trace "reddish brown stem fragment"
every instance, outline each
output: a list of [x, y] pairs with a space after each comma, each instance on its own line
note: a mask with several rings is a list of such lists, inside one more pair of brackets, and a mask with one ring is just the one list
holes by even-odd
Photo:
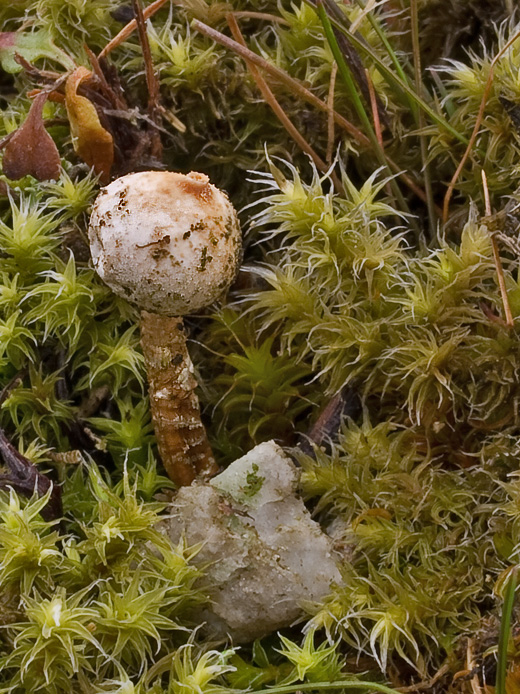
[[197, 477], [211, 477], [219, 471], [214, 459], [200, 415], [199, 402], [195, 390], [197, 385], [187, 348], [182, 318], [172, 318], [142, 311], [141, 316], [141, 340], [149, 384], [150, 406], [159, 452], [168, 476], [179, 486], [189, 485]]
[[[98, 57], [100, 59], [105, 57], [113, 50], [126, 40], [133, 32], [137, 27], [137, 23], [136, 19], [133, 19], [109, 42], [101, 52]], [[143, 10], [143, 19], [146, 20], [155, 14], [168, 0], [156, 0], [156, 1]]]

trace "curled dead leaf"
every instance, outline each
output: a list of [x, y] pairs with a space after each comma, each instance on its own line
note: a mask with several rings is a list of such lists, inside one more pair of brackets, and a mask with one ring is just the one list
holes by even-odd
[[100, 175], [103, 182], [108, 182], [114, 157], [114, 148], [112, 135], [102, 126], [94, 104], [87, 98], [78, 94], [78, 89], [82, 82], [91, 77], [91, 72], [83, 67], [79, 67], [67, 78], [65, 89], [65, 103], [70, 123], [74, 149], [82, 159]]
[[3, 159], [3, 172], [8, 178], [16, 180], [29, 175], [41, 181], [59, 178], [61, 164], [58, 150], [53, 140], [46, 130], [43, 121], [43, 108], [48, 96], [46, 92], [42, 92], [35, 97], [25, 121], [12, 136], [6, 146]]

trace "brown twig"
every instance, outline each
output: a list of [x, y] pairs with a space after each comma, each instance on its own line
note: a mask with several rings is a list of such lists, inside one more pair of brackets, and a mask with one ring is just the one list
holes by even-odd
[[[191, 25], [194, 29], [235, 53], [245, 60], [249, 61], [280, 82], [286, 85], [293, 93], [320, 110], [328, 114], [329, 110], [328, 104], [317, 97], [298, 81], [279, 68], [244, 46], [198, 20], [193, 20]], [[361, 145], [369, 149], [371, 144], [368, 138], [357, 128], [340, 114], [334, 110], [333, 115], [335, 123], [354, 138]], [[387, 156], [387, 162], [390, 167], [416, 196], [425, 202], [427, 201], [425, 192], [405, 173], [400, 169], [399, 165]]]
[[52, 71], [38, 69], [27, 60], [19, 53], [15, 53], [14, 59], [24, 70], [31, 78], [46, 82], [53, 82], [60, 79], [63, 75], [60, 73]]
[[[498, 282], [502, 300], [507, 327], [514, 327], [514, 321], [509, 302], [503, 268], [501, 261], [495, 232], [491, 232], [491, 241]], [[485, 205], [485, 215], [489, 217], [492, 215], [486, 174], [483, 168], [481, 172], [484, 193]]]
[[[100, 53], [98, 57], [100, 59], [104, 58], [113, 50], [123, 43], [137, 28], [137, 20], [134, 18], [110, 41]], [[169, 0], [157, 0], [142, 11], [142, 16], [145, 21], [154, 15]]]
[[481, 101], [476, 121], [469, 141], [463, 156], [450, 182], [444, 198], [442, 219], [444, 224], [447, 222], [449, 211], [449, 206], [454, 188], [470, 154], [477, 137], [483, 118], [485, 109], [493, 81], [495, 65], [505, 52], [520, 36], [520, 30], [510, 39], [494, 58], [492, 62]]
[[132, 0], [132, 4], [134, 11], [138, 34], [145, 66], [145, 73], [148, 92], [148, 107], [150, 115], [154, 121], [157, 114], [157, 109], [159, 101], [159, 82], [154, 67], [144, 16], [140, 0]]
[[335, 60], [332, 65], [327, 102], [329, 109], [327, 135], [327, 140], [326, 161], [329, 166], [331, 165], [334, 151], [335, 130], [334, 115], [334, 109], [335, 87], [337, 72], [338, 68]]
[[[40, 472], [33, 463], [19, 452], [8, 439], [4, 430], [0, 426], [0, 456], [3, 460], [8, 470], [8, 474], [0, 474], [0, 488], [10, 487], [19, 493], [29, 497], [36, 492], [41, 497], [51, 489], [49, 499], [46, 507], [42, 509], [41, 513], [43, 517], [49, 520], [54, 520], [62, 516], [61, 489], [52, 483], [48, 477]], [[0, 392], [0, 406], [7, 398], [11, 390], [17, 387], [22, 383], [25, 369], [14, 377]]]
[[[256, 66], [246, 60], [247, 64], [252, 76], [266, 101], [288, 133], [303, 151], [309, 155], [317, 167], [322, 173], [326, 173], [329, 168], [326, 163], [314, 150], [308, 142], [293, 124], [279, 103]], [[245, 46], [245, 41], [233, 13], [226, 13], [226, 19], [233, 35], [236, 41], [243, 46]], [[343, 192], [343, 187], [339, 178], [334, 172], [330, 172], [330, 177], [333, 182], [337, 192]]]
[[179, 486], [188, 485], [198, 476], [211, 477], [219, 471], [214, 459], [200, 415], [199, 401], [195, 392], [197, 382], [193, 375], [193, 368], [187, 349], [182, 318], [171, 318], [143, 311], [141, 315], [141, 339], [149, 386], [150, 407], [159, 451], [165, 468], [170, 478]]
[[[374, 131], [378, 142], [382, 150], [384, 151], [384, 145], [379, 114], [374, 87], [368, 69], [365, 69], [366, 77], [368, 88], [371, 109], [374, 126]], [[391, 189], [390, 184], [388, 181], [385, 185], [385, 191], [387, 195], [391, 196]]]

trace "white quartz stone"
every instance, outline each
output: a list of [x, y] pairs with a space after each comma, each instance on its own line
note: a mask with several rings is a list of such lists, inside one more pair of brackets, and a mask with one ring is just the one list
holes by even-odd
[[171, 516], [164, 527], [174, 543], [183, 536], [189, 545], [203, 544], [195, 562], [206, 567], [204, 583], [213, 602], [211, 609], [205, 608], [198, 615], [212, 635], [218, 638], [230, 635], [235, 642], [246, 642], [296, 622], [303, 614], [302, 605], [320, 600], [330, 593], [332, 584], [341, 582], [341, 578], [330, 540], [312, 518], [297, 494], [299, 471], [276, 443], [268, 442], [259, 445], [208, 483], [201, 483], [180, 489], [170, 509]]

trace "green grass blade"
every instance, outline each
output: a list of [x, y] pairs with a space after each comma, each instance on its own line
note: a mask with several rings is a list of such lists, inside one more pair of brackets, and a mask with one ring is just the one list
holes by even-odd
[[[387, 171], [390, 176], [392, 175], [383, 150], [378, 140], [369, 117], [362, 102], [358, 92], [350, 70], [345, 60], [334, 34], [334, 30], [324, 6], [322, 0], [318, 0], [316, 8], [324, 29], [325, 35], [338, 66], [338, 70], [346, 86], [355, 109], [364, 127], [373, 147], [375, 153], [379, 162]], [[409, 209], [405, 199], [400, 190], [395, 178], [391, 178], [390, 183], [392, 191], [402, 210], [409, 213]]]
[[[387, 37], [380, 24], [374, 16], [373, 12], [369, 12], [365, 15], [382, 43], [398, 75], [405, 84], [409, 84], [407, 76], [400, 62]], [[410, 95], [406, 94], [410, 109], [417, 125], [418, 125], [418, 116], [419, 110], [415, 100], [412, 99]], [[356, 0], [357, 4], [363, 9], [366, 7], [362, 0]]]
[[397, 690], [393, 689], [381, 684], [371, 682], [350, 680], [345, 681], [308, 683], [303, 684], [297, 683], [289, 685], [268, 688], [251, 692], [248, 694], [289, 694], [293, 692], [323, 691], [338, 690], [353, 690], [373, 692], [380, 692], [383, 694], [400, 694]]
[[[354, 34], [349, 32], [348, 29], [332, 17], [331, 23], [340, 31], [345, 34], [352, 43], [361, 51], [371, 59], [389, 84], [394, 88], [398, 88], [410, 97], [430, 118], [434, 122], [452, 135], [457, 140], [466, 145], [468, 144], [468, 139], [457, 131], [444, 117], [437, 113], [406, 83], [389, 69], [367, 44]], [[321, 0], [304, 0], [317, 10]]]
[[508, 652], [508, 646], [510, 635], [512, 613], [513, 609], [518, 577], [518, 567], [514, 567], [510, 575], [505, 591], [500, 628], [496, 682], [495, 694], [506, 694], [506, 681]]

